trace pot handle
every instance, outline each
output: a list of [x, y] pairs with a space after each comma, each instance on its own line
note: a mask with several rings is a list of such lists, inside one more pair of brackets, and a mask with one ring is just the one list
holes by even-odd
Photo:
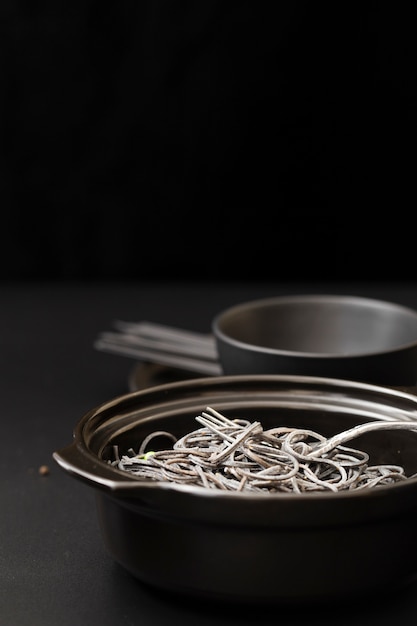
[[120, 471], [120, 478], [115, 479], [115, 468], [109, 466], [104, 462], [99, 460], [78, 443], [74, 441], [69, 445], [59, 450], [53, 452], [52, 456], [56, 463], [68, 474], [95, 488], [119, 495], [139, 496], [144, 489], [150, 492], [158, 488], [156, 482], [142, 482], [136, 478], [132, 477], [126, 472], [124, 476]]

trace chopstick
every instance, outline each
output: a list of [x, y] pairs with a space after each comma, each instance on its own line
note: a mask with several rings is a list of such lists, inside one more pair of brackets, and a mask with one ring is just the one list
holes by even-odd
[[127, 334], [160, 341], [163, 340], [183, 345], [187, 343], [191, 343], [200, 346], [206, 354], [211, 354], [213, 358], [217, 358], [217, 353], [215, 347], [214, 338], [209, 334], [205, 334], [161, 324], [146, 321], [135, 323], [116, 320], [113, 325], [115, 329]]
[[217, 352], [213, 336], [149, 322], [134, 323], [117, 320], [114, 324], [115, 328], [122, 332], [104, 332], [100, 334], [94, 343], [94, 347], [98, 350], [167, 366], [196, 372], [206, 375], [222, 375], [222, 369], [217, 359]]

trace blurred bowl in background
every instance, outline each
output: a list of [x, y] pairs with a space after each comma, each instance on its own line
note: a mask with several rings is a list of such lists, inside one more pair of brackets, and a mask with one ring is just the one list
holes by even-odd
[[277, 374], [328, 377], [366, 382], [375, 384], [397, 386], [414, 386], [417, 380], [417, 311], [398, 304], [366, 298], [344, 295], [294, 295], [253, 301], [236, 305], [219, 313], [213, 321], [212, 328], [222, 369], [224, 375], [257, 374]]

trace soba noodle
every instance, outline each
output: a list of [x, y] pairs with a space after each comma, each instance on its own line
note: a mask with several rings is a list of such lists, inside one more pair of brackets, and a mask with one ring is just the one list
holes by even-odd
[[[417, 422], [381, 421], [368, 422], [328, 438], [312, 430], [296, 428], [280, 427], [264, 430], [261, 424], [243, 419], [230, 419], [208, 406], [195, 420], [202, 426], [178, 439], [167, 431], [154, 431], [143, 440], [137, 452], [131, 449], [119, 458], [118, 446], [113, 447], [115, 456], [112, 465], [142, 480], [165, 481], [239, 492], [284, 492], [305, 493], [319, 491], [359, 490], [371, 487], [390, 484], [407, 479], [404, 468], [394, 464], [370, 465], [368, 454], [361, 450], [344, 446], [346, 442], [368, 431], [384, 429], [417, 429]], [[157, 437], [168, 437], [173, 447], [162, 450], [147, 451], [148, 445]]]

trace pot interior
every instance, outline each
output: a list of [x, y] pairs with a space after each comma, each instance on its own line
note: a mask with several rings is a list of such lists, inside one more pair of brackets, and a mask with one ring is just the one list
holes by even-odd
[[[246, 408], [228, 406], [220, 408], [220, 412], [230, 419], [247, 419], [260, 422], [265, 430], [280, 426], [309, 429], [327, 437], [334, 435], [366, 421], [365, 417], [350, 414], [336, 409], [332, 410], [320, 408], [288, 408], [261, 406], [254, 405]], [[137, 420], [132, 415], [132, 422], [129, 427], [114, 431], [110, 436], [105, 446], [100, 449], [99, 458], [106, 461], [114, 460], [114, 446], [118, 446], [119, 454], [126, 454], [132, 449], [138, 452], [142, 441], [154, 431], [166, 431], [178, 438], [200, 427], [195, 418], [198, 412], [189, 410], [167, 415], [157, 416], [153, 419]], [[403, 466], [407, 475], [417, 473], [417, 432], [406, 430], [382, 430], [359, 436], [347, 445], [366, 451], [370, 456], [370, 464], [395, 464]], [[168, 437], [161, 435], [153, 439], [146, 450], [163, 450], [172, 448], [172, 442]], [[202, 404], [200, 412], [207, 408]], [[219, 410], [218, 406], [213, 408]]]
[[[386, 388], [358, 383], [306, 377], [262, 376], [238, 376], [201, 379], [165, 385], [143, 392], [133, 393], [105, 405], [85, 419], [82, 425], [82, 438], [91, 453], [106, 463], [114, 459], [114, 445], [122, 455], [133, 449], [137, 453], [145, 437], [156, 431], [166, 431], [178, 438], [202, 426], [194, 419], [209, 406], [231, 419], [241, 418], [260, 422], [264, 430], [275, 427], [306, 428], [328, 437], [370, 420], [399, 421], [416, 419], [417, 398], [413, 395]], [[351, 446], [367, 451], [373, 464], [402, 464], [408, 476], [417, 472], [417, 432], [407, 429], [399, 430], [390, 429], [366, 434], [354, 439]], [[173, 442], [164, 436], [152, 439], [149, 450], [170, 449]]]

